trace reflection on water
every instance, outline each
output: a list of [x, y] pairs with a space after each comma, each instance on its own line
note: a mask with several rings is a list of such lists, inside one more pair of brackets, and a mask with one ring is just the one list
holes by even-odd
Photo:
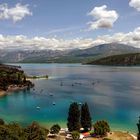
[[5, 119], [8, 121], [12, 121], [14, 120], [23, 124], [27, 124], [34, 120], [38, 121], [41, 123], [49, 126], [53, 123], [61, 122], [61, 125], [65, 125], [66, 123], [68, 107], [71, 102], [76, 101], [80, 103], [88, 102], [93, 118], [93, 122], [100, 119], [105, 119], [109, 121], [113, 129], [119, 129], [137, 132], [136, 123], [140, 114], [140, 108], [139, 110], [140, 102], [140, 67], [117, 67], [89, 66], [77, 64], [22, 64], [22, 68], [26, 71], [27, 74], [34, 75], [43, 75], [48, 74], [51, 78], [48, 80], [32, 80], [35, 84], [35, 90], [25, 91], [21, 91], [2, 98], [0, 100], [0, 117]]

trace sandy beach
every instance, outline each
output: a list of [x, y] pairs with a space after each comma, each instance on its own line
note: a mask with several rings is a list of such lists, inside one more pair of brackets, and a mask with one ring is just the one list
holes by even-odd
[[[114, 131], [110, 133], [109, 133], [106, 138], [113, 140], [137, 140], [136, 136], [135, 136], [132, 134], [125, 132], [118, 131]], [[94, 138], [90, 137], [92, 138], [86, 138], [86, 140], [101, 140], [104, 138]]]
[[113, 132], [108, 134], [107, 138], [109, 138], [113, 140], [136, 140], [137, 139], [136, 136], [135, 136], [132, 134], [127, 132], [115, 131]]
[[5, 96], [6, 95], [6, 91], [0, 90], [0, 97]]

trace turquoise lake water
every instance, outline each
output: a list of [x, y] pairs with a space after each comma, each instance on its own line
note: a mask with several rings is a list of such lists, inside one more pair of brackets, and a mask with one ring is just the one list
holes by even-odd
[[[4, 118], [7, 122], [14, 121], [18, 122], [24, 125], [28, 124], [35, 120], [46, 126], [49, 126], [55, 123], [59, 123], [62, 127], [66, 127], [67, 114], [70, 103], [74, 101], [81, 103], [87, 102], [89, 106], [93, 119], [93, 123], [97, 120], [107, 120], [110, 124], [112, 129], [119, 130], [129, 131], [133, 132], [137, 132], [136, 124], [140, 115], [140, 67], [116, 67], [96, 66], [92, 66], [76, 64], [17, 64], [22, 66], [22, 67], [28, 75], [42, 75], [49, 74], [49, 80], [42, 79], [38, 80], [32, 80], [35, 84], [35, 90], [31, 89], [30, 91], [22, 91], [16, 92], [7, 96], [0, 98], [0, 118]], [[50, 96], [51, 93], [54, 96]], [[56, 105], [53, 105], [54, 101]], [[37, 109], [38, 106], [41, 109]], [[60, 85], [63, 84], [63, 86]]]

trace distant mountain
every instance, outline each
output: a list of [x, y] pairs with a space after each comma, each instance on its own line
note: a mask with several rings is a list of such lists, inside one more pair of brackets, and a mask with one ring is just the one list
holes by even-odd
[[126, 54], [116, 55], [110, 56], [103, 58], [88, 62], [87, 64], [100, 65], [106, 65], [121, 66], [127, 66], [140, 65], [140, 53], [128, 53], [130, 54]]
[[135, 53], [140, 52], [140, 49], [138, 48], [137, 48], [127, 45], [116, 43], [111, 43], [109, 44], [104, 44], [92, 47], [87, 49], [81, 50], [72, 51], [66, 55], [68, 56], [66, 57], [69, 57], [73, 59], [74, 60], [76, 60], [82, 62], [86, 62], [90, 61], [104, 57], [113, 55], [122, 54], [131, 53]]
[[[55, 58], [59, 56], [63, 56], [64, 51], [63, 53], [63, 51], [44, 50], [31, 50], [15, 51], [2, 51], [1, 49], [0, 54], [0, 61], [3, 62], [17, 62], [28, 61], [26, 62], [30, 61], [28, 62], [32, 61], [30, 62], [35, 61], [33, 62], [37, 61], [40, 62], [44, 60], [44, 59], [47, 60], [53, 58]], [[65, 54], [67, 53], [66, 51]]]
[[106, 55], [110, 56], [108, 55], [119, 54], [132, 52], [136, 52], [139, 51], [140, 53], [140, 49], [138, 48], [137, 48], [127, 45], [115, 43], [111, 43], [109, 44], [104, 44], [93, 47], [86, 49], [82, 50], [78, 50], [74, 52], [71, 52], [72, 55], [77, 56], [82, 56], [87, 57], [85, 56], [90, 56], [97, 55], [95, 56], [105, 55], [106, 57]]
[[133, 53], [140, 52], [140, 49], [127, 45], [115, 43], [111, 43], [109, 44], [104, 44], [96, 46], [86, 49], [64, 50], [65, 51], [53, 50], [35, 50], [13, 51], [6, 51], [0, 50], [0, 61], [3, 62], [15, 62], [34, 63], [78, 63], [91, 61], [96, 59], [100, 58], [117, 54]]

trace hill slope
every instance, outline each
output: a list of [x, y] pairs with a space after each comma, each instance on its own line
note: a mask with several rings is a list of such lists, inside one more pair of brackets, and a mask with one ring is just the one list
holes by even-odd
[[26, 80], [26, 76], [23, 70], [22, 71], [20, 66], [5, 65], [1, 64], [0, 65], [0, 90], [8, 91], [7, 90], [12, 87], [8, 87], [10, 86], [14, 87], [16, 86], [17, 88], [21, 87], [19, 88], [26, 87], [32, 87], [33, 85], [30, 81]]
[[112, 43], [108, 44], [104, 44], [96, 46], [87, 49], [81, 50], [82, 49], [73, 50], [65, 50], [61, 51], [57, 50], [56, 51], [52, 50], [37, 50], [15, 51], [11, 51], [13, 52], [7, 51], [0, 51], [0, 61], [3, 62], [15, 62], [34, 63], [78, 63], [91, 61], [96, 59], [104, 57], [118, 54], [133, 53], [140, 52], [140, 49], [127, 45], [115, 43]]
[[104, 44], [93, 47], [87, 49], [74, 51], [72, 52], [71, 53], [76, 56], [83, 56], [96, 55], [94, 54], [98, 55], [103, 54], [101, 55], [105, 54], [107, 55], [118, 54], [131, 52], [135, 52], [140, 51], [140, 49], [138, 48], [133, 47], [128, 45], [116, 43], [110, 43], [108, 44]]
[[117, 66], [115, 65], [122, 66], [129, 66], [136, 65], [140, 65], [140, 53], [132, 53], [128, 54], [125, 54], [110, 56], [103, 58], [92, 61], [87, 63], [87, 64], [100, 65], [113, 65]]

